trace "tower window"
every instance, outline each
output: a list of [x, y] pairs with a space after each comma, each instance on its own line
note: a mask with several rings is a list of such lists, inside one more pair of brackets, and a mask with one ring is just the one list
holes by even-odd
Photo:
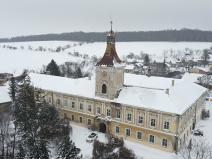
[[107, 88], [105, 84], [103, 84], [102, 87], [102, 93], [106, 94], [107, 90]]

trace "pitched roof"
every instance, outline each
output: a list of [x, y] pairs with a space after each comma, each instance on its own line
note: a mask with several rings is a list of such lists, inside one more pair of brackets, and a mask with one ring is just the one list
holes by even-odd
[[114, 61], [115, 59], [117, 63], [121, 63], [121, 61], [117, 54], [115, 47], [115, 44], [107, 44], [106, 50], [104, 55], [102, 59], [97, 63], [97, 66], [101, 65], [112, 66], [114, 65]]
[[[90, 81], [88, 78], [73, 79], [62, 77], [30, 73], [32, 83], [35, 87], [64, 94], [76, 95], [77, 96], [86, 97], [92, 99], [99, 99], [105, 101], [112, 102], [149, 109], [171, 113], [177, 114], [181, 114], [193, 104], [207, 89], [194, 83], [190, 81], [180, 80], [176, 80], [174, 86], [170, 85], [173, 79], [169, 78], [157, 77], [153, 77], [149, 78], [143, 75], [136, 75], [125, 73], [125, 85], [122, 89], [118, 97], [113, 100], [111, 100], [95, 96], [95, 76], [93, 76]], [[169, 88], [169, 94], [165, 93], [167, 88]]]
[[107, 35], [107, 44], [105, 52], [103, 57], [97, 64], [97, 66], [102, 65], [110, 66], [114, 66], [114, 62], [121, 63], [121, 61], [116, 51], [115, 44], [115, 33], [111, 30]]

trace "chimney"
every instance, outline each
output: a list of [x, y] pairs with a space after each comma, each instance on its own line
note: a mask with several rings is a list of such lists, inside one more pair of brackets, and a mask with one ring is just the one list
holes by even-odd
[[167, 88], [165, 92], [168, 96], [169, 94], [169, 89]]
[[175, 84], [175, 80], [173, 78], [172, 82], [172, 86], [176, 85]]

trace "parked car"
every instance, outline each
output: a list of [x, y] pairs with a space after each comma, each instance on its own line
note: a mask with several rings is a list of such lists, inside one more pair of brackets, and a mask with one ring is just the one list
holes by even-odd
[[195, 136], [203, 136], [203, 131], [202, 131], [198, 129], [196, 130], [194, 130], [193, 133]]
[[92, 142], [98, 138], [98, 135], [95, 133], [93, 132], [87, 137], [86, 141], [88, 142]]

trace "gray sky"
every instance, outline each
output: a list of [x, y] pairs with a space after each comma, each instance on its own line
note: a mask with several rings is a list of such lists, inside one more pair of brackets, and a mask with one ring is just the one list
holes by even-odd
[[195, 28], [206, 30], [212, 30], [212, 0], [0, 0], [0, 37], [8, 37], [22, 35], [50, 33], [57, 33], [77, 31], [107, 31], [109, 28], [110, 17], [112, 17], [114, 24], [114, 31], [130, 31], [151, 30], [172, 29], [174, 28], [179, 29], [184, 27], [189, 28]]

